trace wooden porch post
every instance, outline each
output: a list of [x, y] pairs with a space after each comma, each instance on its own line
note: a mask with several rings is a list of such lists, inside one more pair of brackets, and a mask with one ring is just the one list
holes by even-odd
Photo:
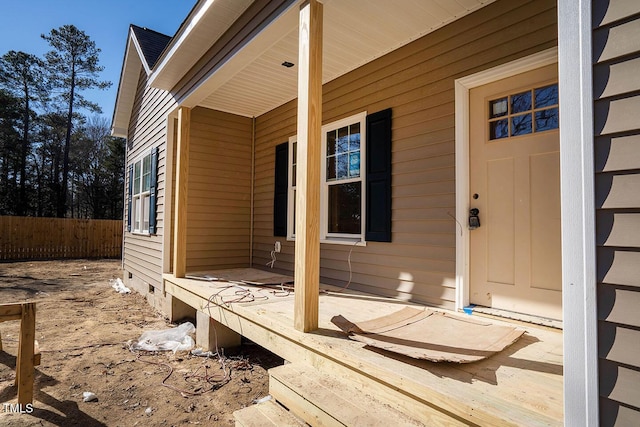
[[191, 110], [181, 106], [178, 111], [177, 153], [176, 164], [176, 188], [174, 214], [174, 236], [173, 261], [174, 259], [173, 272], [176, 277], [184, 277], [186, 273], [186, 264], [187, 204], [189, 157], [190, 133], [190, 116]]
[[316, 0], [309, 0], [302, 5], [300, 10], [299, 35], [297, 140], [297, 165], [298, 169], [296, 193], [295, 291], [294, 322], [295, 329], [305, 332], [316, 330], [318, 326], [319, 296], [319, 272], [320, 254], [319, 231], [320, 199], [320, 158], [322, 107], [322, 43], [323, 5]]

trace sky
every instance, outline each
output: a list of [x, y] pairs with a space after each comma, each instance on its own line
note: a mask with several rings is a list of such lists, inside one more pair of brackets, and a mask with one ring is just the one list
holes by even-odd
[[86, 33], [101, 51], [99, 64], [105, 68], [98, 79], [112, 82], [112, 86], [106, 90], [84, 91], [83, 95], [91, 101], [98, 103], [102, 109], [102, 115], [111, 122], [127, 39], [129, 26], [133, 24], [151, 29], [172, 37], [195, 4], [195, 0], [0, 0], [0, 56], [11, 50], [22, 51], [41, 57], [52, 48], [40, 36], [67, 24], [72, 24]]

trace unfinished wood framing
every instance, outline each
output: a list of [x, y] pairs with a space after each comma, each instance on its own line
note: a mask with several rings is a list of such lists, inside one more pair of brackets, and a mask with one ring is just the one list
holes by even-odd
[[320, 202], [320, 157], [322, 110], [322, 35], [323, 13], [322, 4], [315, 0], [310, 0], [300, 7], [299, 35], [297, 147], [297, 161], [299, 173], [297, 177], [296, 216], [295, 273], [295, 308], [294, 325], [297, 330], [305, 332], [316, 330], [318, 326], [318, 308], [320, 251], [319, 230]]
[[[35, 339], [35, 327], [36, 303], [17, 303], [15, 304], [6, 304], [0, 305], [0, 322], [15, 320], [21, 320], [17, 359], [16, 362], [16, 374], [15, 383], [18, 388], [18, 404], [23, 405], [32, 403], [33, 399], [34, 377], [34, 366], [40, 364], [40, 354], [39, 347]], [[2, 351], [2, 346], [0, 340], [0, 351]]]
[[265, 402], [261, 402], [257, 404], [248, 406], [233, 413], [236, 427], [266, 427], [270, 426], [277, 427], [303, 427], [308, 425], [298, 419], [282, 406], [272, 399]]
[[187, 232], [187, 202], [189, 162], [190, 122], [191, 110], [182, 106], [178, 111], [178, 128], [176, 171], [176, 193], [174, 239], [174, 266], [173, 270], [176, 277], [184, 277], [186, 273], [186, 254]]

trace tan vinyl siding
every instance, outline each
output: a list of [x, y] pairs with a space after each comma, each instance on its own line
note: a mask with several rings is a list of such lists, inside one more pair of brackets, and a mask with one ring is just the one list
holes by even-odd
[[216, 268], [249, 267], [250, 231], [250, 200], [252, 119], [202, 108], [196, 108], [192, 110], [190, 136], [190, 158], [187, 218], [187, 271], [198, 271]]
[[[323, 92], [323, 124], [365, 111], [372, 113], [392, 107], [392, 243], [368, 242], [366, 247], [329, 244], [321, 244], [321, 274], [323, 282], [345, 286], [349, 279], [348, 258], [351, 253], [352, 281], [351, 288], [452, 308], [455, 300], [455, 234], [458, 226], [452, 217], [455, 213], [454, 79], [557, 45], [555, 1], [499, 1], [409, 44], [324, 85]], [[293, 243], [273, 236], [274, 147], [296, 133], [296, 102], [292, 101], [261, 116], [256, 119], [256, 148], [254, 266], [268, 263], [275, 239], [283, 242], [282, 253], [278, 254], [275, 267], [282, 271], [293, 271]]]
[[[162, 285], [163, 236], [165, 232], [165, 200], [167, 129], [167, 117], [170, 111], [175, 108], [175, 102], [170, 94], [162, 90], [146, 87], [147, 77], [142, 69], [133, 108], [128, 134], [128, 142], [127, 165], [131, 164], [150, 152], [153, 147], [159, 146], [157, 201], [157, 226], [156, 235], [151, 236], [134, 234], [129, 232], [125, 232], [124, 241], [124, 269], [137, 279], [161, 289]], [[129, 177], [127, 172], [125, 179], [125, 189], [128, 195], [128, 183]], [[125, 209], [125, 222], [129, 213]]]
[[616, 2], [594, 2], [594, 23], [593, 42], [595, 157], [597, 262], [599, 327], [598, 331], [600, 367], [599, 377], [601, 402], [600, 409], [600, 424], [604, 426], [640, 425], [640, 317], [637, 312], [640, 301], [640, 188], [640, 82], [637, 75], [640, 64], [640, 4], [636, 1], [620, 0]]
[[275, 146], [282, 142], [286, 142], [290, 136], [296, 134], [296, 120], [297, 104], [294, 100], [256, 119], [255, 175], [254, 182], [254, 229], [253, 266], [263, 266], [271, 260], [270, 254], [275, 240], [280, 240], [282, 244], [282, 252], [277, 255], [276, 270], [283, 272], [292, 272], [294, 264], [294, 247], [292, 242], [287, 242], [282, 238], [273, 238], [273, 209], [274, 187]]

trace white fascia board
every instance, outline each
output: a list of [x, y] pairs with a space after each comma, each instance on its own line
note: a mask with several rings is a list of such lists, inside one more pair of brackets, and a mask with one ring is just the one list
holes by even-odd
[[135, 94], [140, 70], [146, 62], [135, 40], [131, 29], [127, 44], [121, 72], [112, 121], [111, 135], [126, 138], [128, 135], [128, 127], [135, 98]]
[[193, 12], [193, 18], [188, 18], [188, 23], [179, 29], [179, 31], [170, 42], [169, 49], [165, 50], [156, 64], [149, 80], [149, 85], [155, 87], [154, 85], [159, 76], [180, 49], [203, 18], [215, 0], [206, 0], [200, 4], [199, 8]]
[[593, 102], [592, 75], [592, 35], [591, 0], [558, 0], [558, 24], [560, 139], [563, 294], [564, 400], [564, 421], [566, 426], [596, 427], [599, 423], [598, 359], [596, 284], [594, 162]]
[[144, 68], [147, 75], [151, 74], [151, 70], [148, 65], [148, 64], [141, 47], [133, 29], [131, 29], [130, 32], [130, 40], [133, 44], [138, 54], [138, 56]]
[[116, 127], [112, 126], [111, 131], [111, 136], [123, 138], [126, 138], [127, 136], [128, 131], [126, 128]]

